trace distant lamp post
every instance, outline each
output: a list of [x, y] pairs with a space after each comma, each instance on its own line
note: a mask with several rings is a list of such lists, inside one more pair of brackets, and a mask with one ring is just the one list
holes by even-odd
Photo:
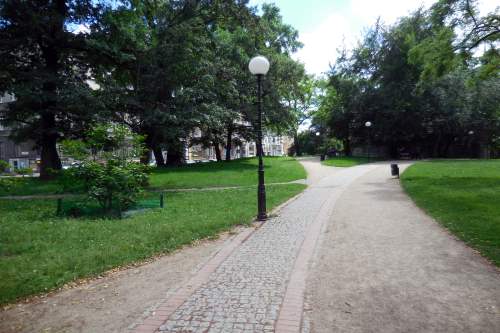
[[[321, 152], [322, 149], [321, 144], [322, 144], [321, 140], [322, 141], [320, 138], [321, 134], [319, 131], [315, 133], [316, 137], [318, 137], [320, 140], [320, 146], [319, 148]], [[320, 161], [324, 161], [325, 160], [325, 156], [322, 152], [320, 155]]]
[[262, 143], [262, 78], [269, 71], [270, 65], [269, 61], [264, 56], [256, 56], [249, 61], [249, 70], [252, 74], [257, 76], [257, 105], [258, 109], [257, 132], [257, 152], [259, 160], [258, 171], [258, 220], [263, 221], [267, 219], [266, 206], [266, 194], [264, 178], [263, 152]]
[[470, 153], [470, 156], [474, 156], [475, 155], [473, 149], [473, 143], [474, 139], [473, 135], [476, 133], [472, 130], [470, 130], [468, 131], [469, 139], [467, 141], [467, 150], [469, 155]]
[[368, 121], [366, 122], [365, 123], [365, 127], [367, 128], [368, 146], [368, 159], [370, 162], [371, 158], [371, 135], [370, 130], [372, 126], [372, 122]]

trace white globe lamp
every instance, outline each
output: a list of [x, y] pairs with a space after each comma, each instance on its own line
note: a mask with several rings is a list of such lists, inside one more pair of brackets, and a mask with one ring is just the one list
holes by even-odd
[[263, 56], [257, 56], [253, 58], [252, 58], [249, 63], [249, 68], [250, 72], [254, 75], [265, 75], [269, 72], [270, 64], [267, 58]]

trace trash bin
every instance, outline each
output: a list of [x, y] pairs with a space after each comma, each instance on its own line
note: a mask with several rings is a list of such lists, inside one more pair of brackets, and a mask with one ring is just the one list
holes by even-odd
[[323, 154], [321, 155], [320, 156], [320, 161], [324, 161], [325, 159], [325, 155]]
[[398, 164], [391, 164], [391, 175], [399, 178], [399, 169]]

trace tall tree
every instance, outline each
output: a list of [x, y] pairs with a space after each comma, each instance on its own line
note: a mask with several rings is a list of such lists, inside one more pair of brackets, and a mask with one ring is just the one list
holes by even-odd
[[[51, 170], [61, 169], [61, 163], [57, 148], [57, 142], [62, 138], [78, 133], [85, 127], [99, 108], [87, 81], [99, 48], [92, 44], [92, 31], [96, 28], [100, 16], [105, 8], [103, 4], [97, 1], [85, 0], [24, 1], [16, 0], [5, 0], [0, 3], [0, 93], [6, 92], [14, 95], [16, 100], [8, 105], [0, 120], [11, 128], [14, 138], [21, 140], [32, 139], [41, 150], [40, 174], [42, 179], [51, 178]], [[79, 25], [91, 32], [77, 34], [70, 31]]]
[[[473, 1], [459, 0], [455, 1], [441, 0], [427, 11], [421, 10], [401, 19], [392, 26], [385, 26], [377, 22], [373, 28], [368, 30], [361, 42], [351, 52], [343, 52], [330, 72], [330, 92], [322, 101], [319, 113], [337, 137], [344, 140], [344, 147], [348, 151], [351, 142], [362, 143], [367, 136], [364, 121], [372, 121], [371, 139], [373, 143], [387, 148], [392, 156], [397, 156], [401, 149], [417, 155], [438, 156], [478, 155], [464, 148], [464, 135], [469, 132], [480, 133], [473, 137], [478, 146], [491, 146], [499, 133], [498, 105], [494, 106], [497, 99], [487, 86], [496, 87], [499, 81], [498, 70], [499, 57], [493, 41], [497, 35], [494, 31], [481, 38], [466, 32], [480, 21], [491, 20], [494, 14], [481, 18], [474, 16], [476, 12]], [[479, 58], [472, 51], [478, 41], [490, 48]]]

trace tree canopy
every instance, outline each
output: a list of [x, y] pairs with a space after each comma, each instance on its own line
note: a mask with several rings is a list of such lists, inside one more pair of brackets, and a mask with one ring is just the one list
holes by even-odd
[[[371, 121], [373, 125], [369, 130], [372, 143], [387, 150], [388, 154], [396, 158], [402, 150], [416, 157], [423, 156], [439, 157], [454, 156], [487, 156], [497, 147], [500, 135], [500, 111], [499, 40], [500, 36], [498, 14], [494, 12], [480, 18], [474, 1], [458, 0], [440, 0], [427, 10], [420, 9], [391, 26], [384, 25], [379, 21], [365, 33], [358, 45], [351, 50], [343, 50], [328, 74], [329, 85], [314, 120], [315, 126], [327, 126], [333, 135], [343, 141], [346, 154], [350, 154], [352, 145], [367, 145], [368, 130], [364, 125], [366, 121]], [[478, 46], [485, 51], [480, 54]]]
[[[0, 3], [0, 93], [11, 93], [17, 99], [3, 111], [0, 119], [12, 129], [13, 137], [19, 140], [32, 139], [41, 150], [41, 177], [48, 178], [52, 170], [62, 168], [56, 145], [65, 139], [83, 137], [94, 123], [106, 121], [127, 125], [136, 133], [145, 137], [146, 151], [153, 152], [158, 166], [165, 165], [162, 152], [168, 150], [168, 164], [181, 163], [186, 140], [195, 129], [201, 129], [203, 134], [198, 143], [217, 147], [225, 146], [229, 158], [233, 138], [252, 138], [254, 134], [256, 82], [247, 68], [249, 59], [258, 54], [268, 57], [272, 65], [264, 84], [265, 122], [269, 129], [284, 131], [288, 129], [294, 117], [293, 111], [283, 103], [284, 94], [295, 87], [304, 75], [303, 65], [291, 59], [291, 54], [301, 47], [296, 30], [283, 22], [278, 8], [274, 5], [263, 5], [259, 12], [245, 0], [203, 0], [155, 1], [124, 0], [111, 2], [83, 0], [35, 1], [6, 0]], [[148, 153], [143, 156], [143, 162], [148, 162]]]

